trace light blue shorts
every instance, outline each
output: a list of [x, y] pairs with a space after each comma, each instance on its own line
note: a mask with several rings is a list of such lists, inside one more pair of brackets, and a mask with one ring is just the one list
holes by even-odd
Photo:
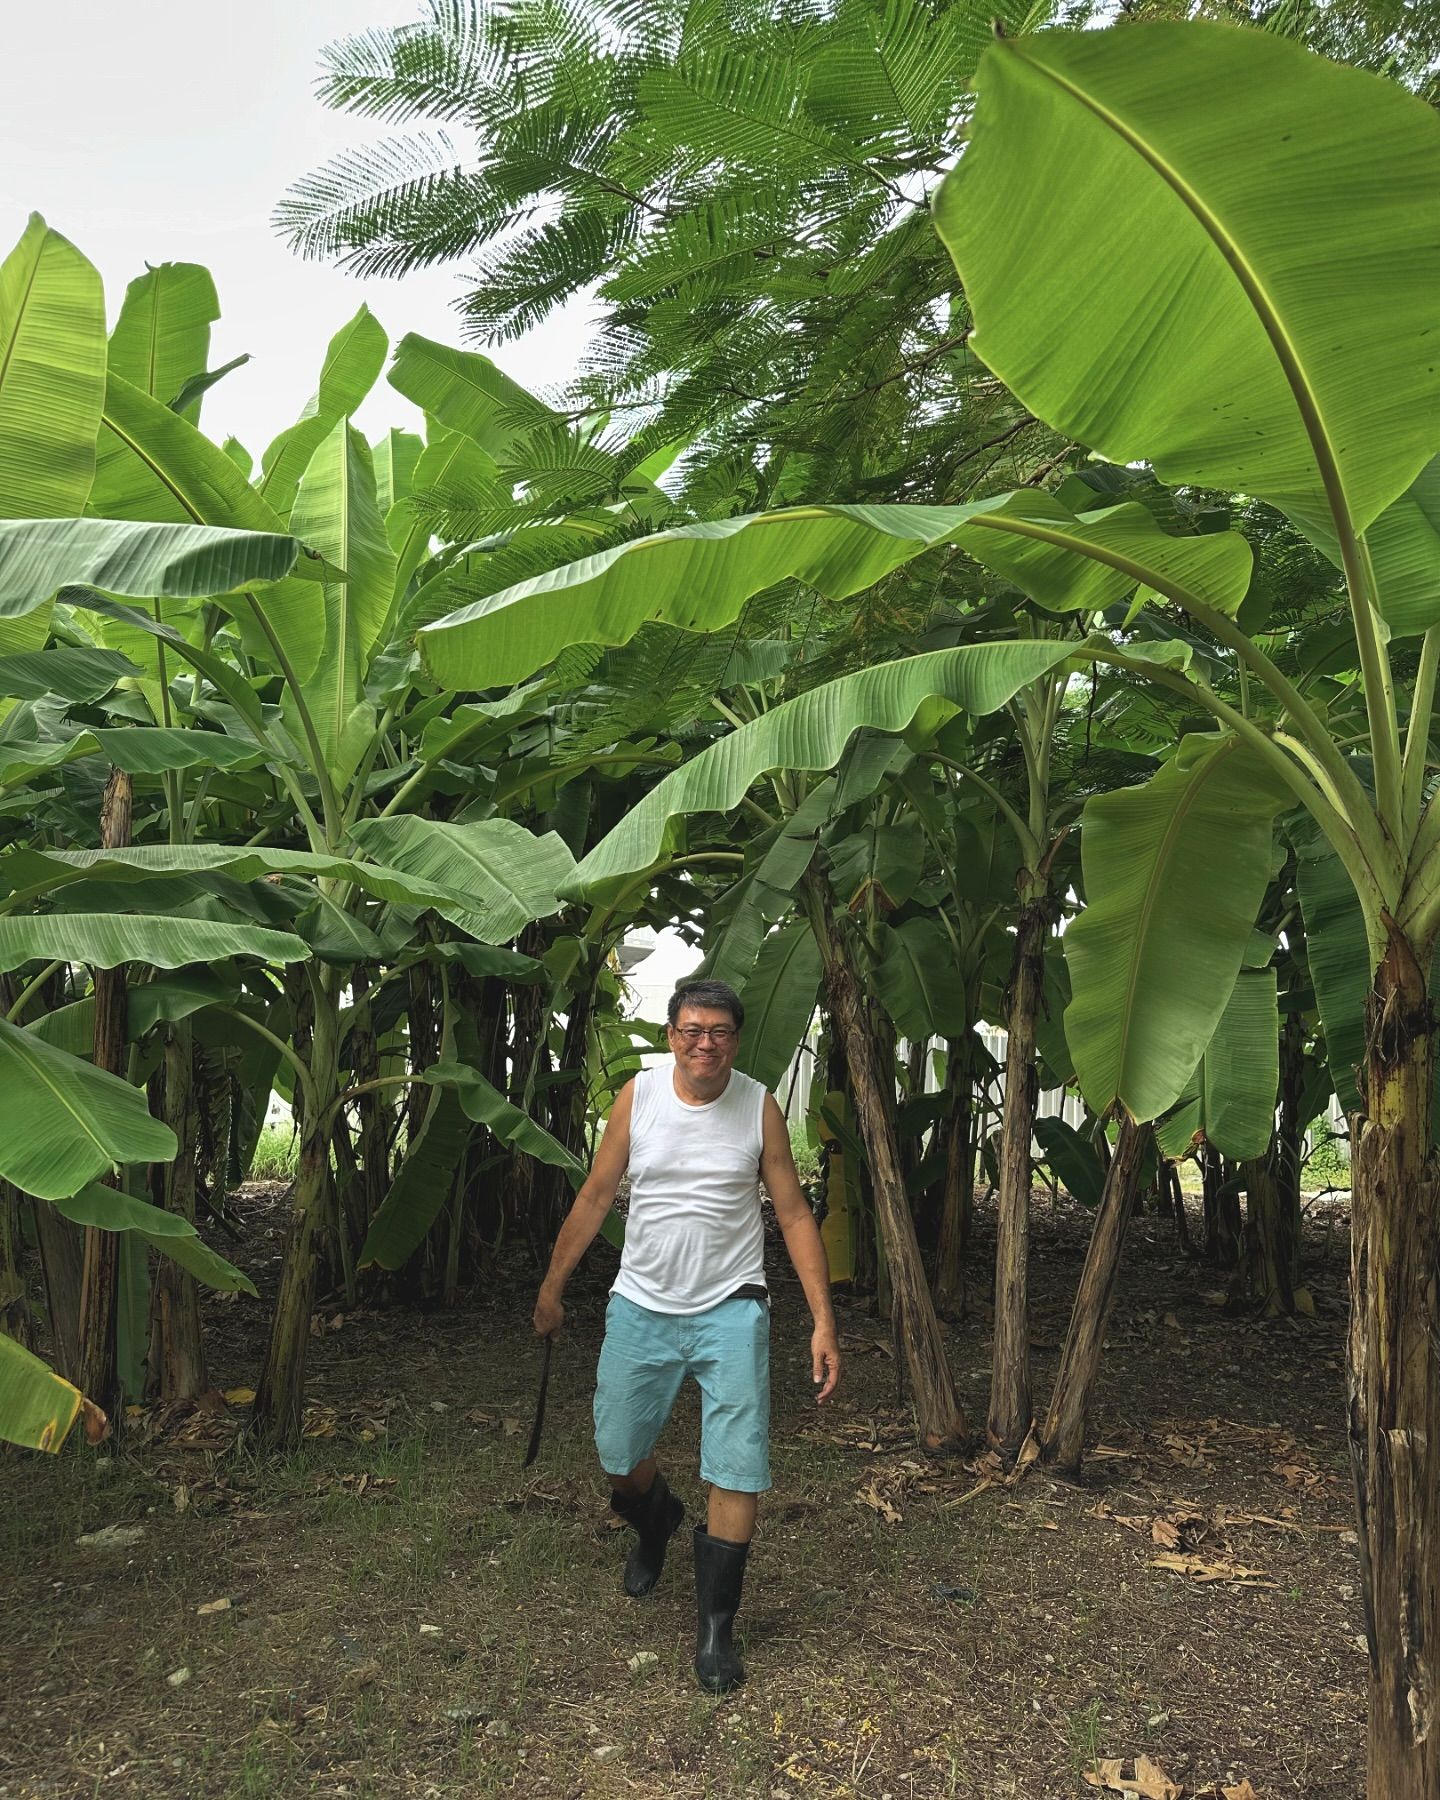
[[757, 1298], [730, 1298], [700, 1314], [680, 1315], [655, 1312], [614, 1293], [609, 1300], [594, 1403], [595, 1439], [602, 1467], [612, 1475], [626, 1475], [652, 1453], [686, 1376], [693, 1375], [702, 1394], [701, 1480], [735, 1491], [758, 1493], [769, 1490], [769, 1306]]

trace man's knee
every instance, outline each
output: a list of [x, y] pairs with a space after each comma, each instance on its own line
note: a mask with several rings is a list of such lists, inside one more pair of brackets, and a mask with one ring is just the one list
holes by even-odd
[[656, 1463], [653, 1456], [644, 1459], [627, 1473], [621, 1474], [609, 1470], [605, 1471], [606, 1478], [615, 1492], [626, 1495], [638, 1495], [647, 1492], [652, 1484], [656, 1473]]

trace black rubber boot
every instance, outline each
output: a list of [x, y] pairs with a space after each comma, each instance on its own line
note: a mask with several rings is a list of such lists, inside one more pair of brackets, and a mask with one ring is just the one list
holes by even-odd
[[628, 1496], [612, 1490], [611, 1508], [637, 1532], [638, 1540], [626, 1562], [623, 1584], [625, 1592], [632, 1597], [643, 1597], [653, 1590], [662, 1572], [668, 1541], [678, 1528], [684, 1516], [684, 1504], [671, 1493], [663, 1475], [657, 1472], [650, 1488], [642, 1495]]
[[694, 1543], [698, 1625], [695, 1670], [700, 1686], [713, 1694], [725, 1694], [745, 1680], [745, 1671], [732, 1642], [733, 1623], [740, 1604], [749, 1545], [715, 1537], [698, 1527], [694, 1531]]

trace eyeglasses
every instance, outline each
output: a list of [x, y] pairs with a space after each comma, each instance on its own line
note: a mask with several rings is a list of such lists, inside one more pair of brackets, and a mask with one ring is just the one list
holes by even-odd
[[707, 1038], [717, 1045], [722, 1046], [734, 1039], [738, 1034], [733, 1027], [723, 1026], [708, 1028], [691, 1025], [682, 1027], [671, 1027], [675, 1034], [690, 1045], [695, 1045]]

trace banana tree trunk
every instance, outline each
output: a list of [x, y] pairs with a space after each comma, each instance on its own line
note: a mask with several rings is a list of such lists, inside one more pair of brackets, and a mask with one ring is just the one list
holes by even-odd
[[1435, 1022], [1424, 969], [1410, 945], [1395, 931], [1376, 975], [1367, 1022], [1366, 1111], [1354, 1157], [1351, 1314], [1348, 1343], [1349, 1439], [1354, 1472], [1369, 1656], [1369, 1800], [1431, 1800], [1440, 1790], [1440, 1354], [1440, 1166], [1431, 1145], [1431, 1111]]
[[1043, 957], [1051, 913], [1044, 897], [1029, 899], [1021, 908], [1016, 932], [1006, 1014], [1007, 1043], [997, 1202], [997, 1232], [991, 1398], [987, 1429], [988, 1442], [1009, 1462], [1015, 1458], [1032, 1424], [1032, 1408], [1029, 1355], [1028, 1274], [1031, 1150], [1038, 1096], [1035, 1043], [1036, 1018], [1043, 994]]
[[9, 1182], [0, 1181], [0, 1331], [27, 1348], [34, 1348], [33, 1322], [20, 1255], [22, 1240], [21, 1205], [19, 1191]]
[[[160, 1257], [157, 1266], [150, 1374], [163, 1403], [193, 1398], [207, 1391], [209, 1384], [202, 1329], [198, 1285], [194, 1277], [168, 1257]], [[177, 1137], [178, 1151], [172, 1163], [155, 1166], [160, 1205], [194, 1223], [195, 1215], [198, 1123], [193, 1075], [193, 1041], [189, 1024], [178, 1024], [166, 1035], [163, 1066], [163, 1116]]]
[[330, 1203], [330, 1154], [334, 1104], [340, 1095], [337, 1058], [339, 1020], [337, 998], [329, 971], [322, 970], [310, 988], [313, 1004], [307, 1036], [307, 1060], [314, 1088], [305, 1103], [296, 1090], [296, 1115], [301, 1137], [297, 1171], [291, 1194], [292, 1207], [271, 1334], [257, 1387], [252, 1418], [260, 1439], [279, 1449], [295, 1445], [302, 1432], [306, 1359], [317, 1277]]
[[[119, 1271], [119, 1238], [117, 1233], [89, 1226], [84, 1233], [76, 1386], [114, 1420], [120, 1417], [116, 1331]], [[125, 964], [94, 971], [94, 1067], [123, 1078], [127, 1071], [127, 997]], [[133, 796], [131, 775], [112, 767], [101, 807], [100, 836], [102, 849], [122, 848], [130, 843]], [[102, 1178], [103, 1185], [119, 1187], [119, 1177], [109, 1173]]]
[[1124, 1115], [1108, 1170], [1076, 1294], [1049, 1409], [1041, 1435], [1040, 1458], [1070, 1481], [1079, 1478], [1087, 1420], [1112, 1305], [1127, 1228], [1133, 1215], [1149, 1125], [1138, 1124]]
[[1298, 1284], [1300, 1232], [1301, 1227], [1298, 1188], [1289, 1188], [1281, 1178], [1282, 1157], [1277, 1145], [1268, 1155], [1243, 1163], [1242, 1170], [1247, 1200], [1238, 1283], [1243, 1290], [1243, 1301], [1272, 1314], [1292, 1315], [1296, 1310], [1295, 1292]]
[[[594, 1003], [595, 985], [603, 964], [597, 961], [584, 970], [570, 999], [560, 1061], [560, 1078], [549, 1089], [550, 1133], [573, 1154], [583, 1158], [586, 1095], [584, 1075], [586, 1049]], [[553, 1244], [570, 1202], [570, 1187], [562, 1169], [544, 1169], [545, 1185], [544, 1226], [547, 1243]]]
[[1200, 1151], [1203, 1186], [1206, 1260], [1222, 1269], [1234, 1269], [1239, 1257], [1242, 1233], [1238, 1191], [1230, 1182], [1231, 1171], [1222, 1155], [1207, 1143], [1202, 1143]]
[[964, 1304], [964, 1269], [973, 1201], [975, 1146], [974, 1073], [968, 1050], [974, 1034], [963, 1040], [950, 1040], [947, 1058], [947, 1085], [952, 1099], [946, 1141], [946, 1159], [933, 1292], [936, 1305], [942, 1312], [962, 1313]]
[[292, 1195], [292, 1209], [271, 1333], [256, 1393], [252, 1418], [261, 1439], [276, 1448], [292, 1447], [302, 1432], [306, 1360], [316, 1281], [316, 1262], [321, 1240], [329, 1174], [329, 1138], [311, 1122], [303, 1137]]
[[[358, 1096], [355, 1105], [358, 1116], [358, 1173], [346, 1189], [346, 1204], [342, 1211], [342, 1224], [351, 1232], [354, 1245], [358, 1249], [390, 1186], [389, 1127], [393, 1109], [385, 1092], [374, 1090]], [[380, 1072], [378, 1048], [369, 1008], [364, 1008], [350, 1034], [351, 1075], [357, 1085], [376, 1078]], [[352, 994], [358, 1003], [371, 987], [369, 971], [357, 964], [351, 975]]]
[[907, 1197], [895, 1133], [892, 1107], [887, 1105], [881, 1071], [848, 944], [835, 928], [827, 896], [820, 901], [825, 928], [826, 992], [833, 1028], [844, 1047], [859, 1128], [869, 1161], [875, 1203], [891, 1289], [893, 1330], [914, 1394], [921, 1440], [927, 1448], [941, 1452], [959, 1449], [967, 1431], [942, 1330], [926, 1280]]

